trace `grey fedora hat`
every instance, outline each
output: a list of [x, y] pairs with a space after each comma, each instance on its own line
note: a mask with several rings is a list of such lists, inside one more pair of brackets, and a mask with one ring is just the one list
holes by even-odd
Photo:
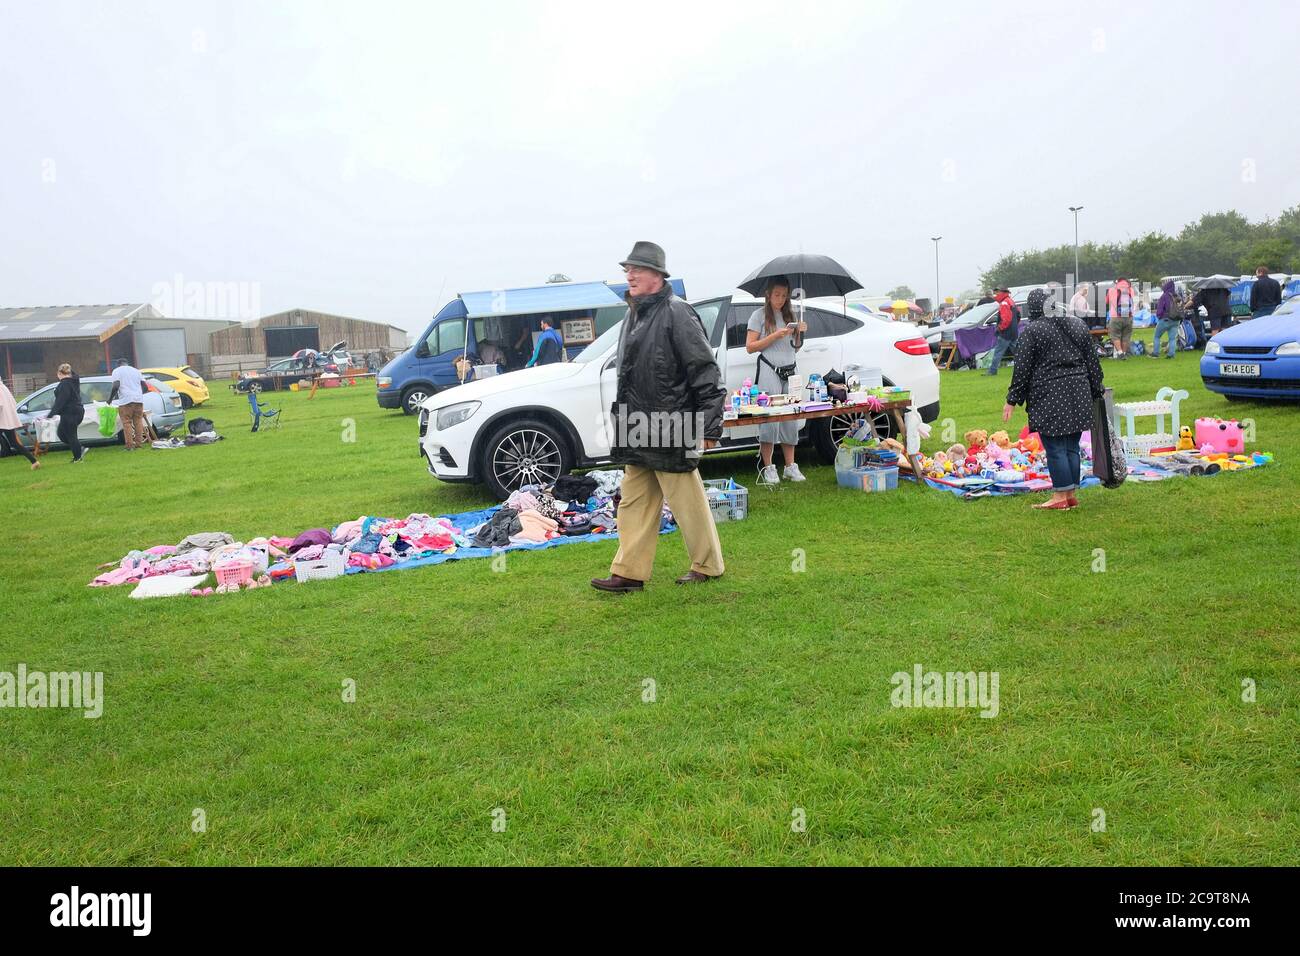
[[620, 263], [623, 267], [634, 266], [639, 266], [652, 269], [659, 272], [666, 278], [670, 275], [666, 267], [666, 257], [663, 249], [657, 244], [647, 241], [637, 241], [628, 257]]

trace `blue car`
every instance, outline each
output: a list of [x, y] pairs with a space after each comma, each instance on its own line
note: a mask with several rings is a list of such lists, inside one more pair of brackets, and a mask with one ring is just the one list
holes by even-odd
[[1206, 389], [1235, 400], [1258, 398], [1300, 399], [1300, 296], [1284, 300], [1272, 314], [1225, 329], [1214, 336], [1207, 345], [1199, 367]]

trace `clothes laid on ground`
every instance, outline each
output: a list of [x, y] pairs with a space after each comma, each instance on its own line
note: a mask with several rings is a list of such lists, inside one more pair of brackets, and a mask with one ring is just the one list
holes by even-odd
[[518, 519], [522, 529], [510, 538], [513, 543], [518, 540], [536, 542], [543, 542], [558, 535], [558, 522], [534, 510], [529, 509], [518, 512]]
[[598, 481], [590, 475], [565, 475], [558, 478], [552, 489], [552, 496], [559, 500], [568, 502], [575, 501], [585, 501], [597, 491]]
[[225, 438], [213, 431], [208, 431], [182, 436], [173, 436], [166, 439], [155, 440], [151, 444], [152, 448], [162, 450], [184, 448], [190, 446], [212, 444]]
[[523, 530], [519, 511], [506, 507], [494, 514], [492, 518], [480, 528], [474, 539], [475, 547], [497, 548], [509, 545], [511, 536], [518, 534]]
[[182, 554], [188, 551], [197, 549], [206, 551], [210, 551], [222, 545], [233, 543], [235, 539], [227, 533], [221, 532], [200, 532], [189, 535], [176, 546], [176, 553]]
[[[455, 560], [489, 557], [503, 550], [536, 550], [585, 541], [615, 540], [616, 497], [600, 494], [612, 479], [622, 480], [621, 469], [595, 479], [598, 491], [583, 502], [563, 502], [566, 510], [554, 518], [534, 508], [519, 510], [503, 506], [436, 517], [419, 513], [400, 519], [366, 516], [343, 521], [331, 529], [315, 528], [293, 536], [274, 535], [254, 538], [243, 544], [224, 532], [201, 532], [188, 536], [176, 545], [157, 545], [145, 550], [133, 550], [113, 565], [103, 565], [90, 586], [114, 586], [164, 574], [203, 575], [224, 560], [250, 560], [256, 574], [266, 573], [273, 582], [295, 578], [295, 562], [315, 560], [332, 552], [342, 555], [345, 574], [366, 573], [418, 567]], [[665, 503], [660, 515], [660, 534], [677, 531], [671, 512]], [[561, 503], [547, 490], [537, 487], [524, 492], [535, 502]]]

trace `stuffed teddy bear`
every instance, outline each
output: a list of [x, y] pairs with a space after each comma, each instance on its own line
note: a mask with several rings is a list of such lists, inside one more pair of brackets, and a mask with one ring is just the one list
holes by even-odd
[[1005, 431], [1000, 430], [990, 435], [988, 440], [987, 453], [996, 461], [1009, 461], [1011, 452], [1009, 434]]
[[960, 462], [965, 459], [968, 453], [966, 447], [959, 443], [955, 443], [946, 450], [949, 458], [955, 462]]
[[980, 429], [974, 429], [965, 433], [964, 437], [967, 448], [967, 453], [971, 455], [975, 455], [984, 450], [987, 444], [989, 436], [987, 431]]

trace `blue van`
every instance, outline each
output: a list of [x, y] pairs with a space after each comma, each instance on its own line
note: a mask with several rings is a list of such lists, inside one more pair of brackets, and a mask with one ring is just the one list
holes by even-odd
[[[474, 365], [495, 365], [502, 374], [525, 366], [532, 355], [543, 317], [564, 337], [566, 360], [622, 319], [626, 311], [626, 283], [568, 282], [533, 287], [462, 293], [444, 306], [416, 339], [415, 345], [389, 362], [377, 374], [377, 401], [381, 408], [399, 408], [411, 415], [428, 396], [461, 383], [454, 363], [463, 355]], [[675, 277], [668, 281], [677, 296], [685, 298], [684, 281]]]

